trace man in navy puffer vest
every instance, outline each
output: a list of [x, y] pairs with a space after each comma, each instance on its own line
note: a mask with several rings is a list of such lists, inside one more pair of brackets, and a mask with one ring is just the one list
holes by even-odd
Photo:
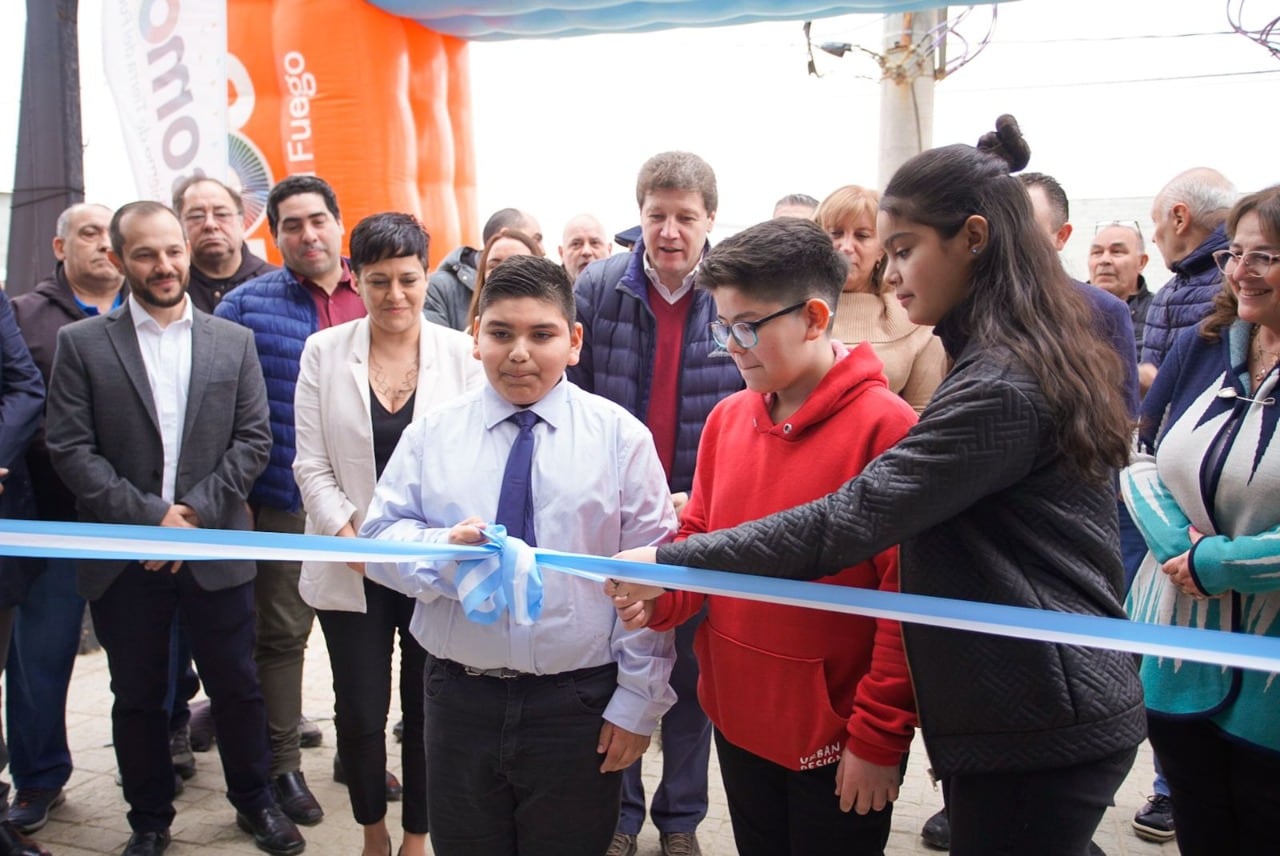
[[1188, 170], [1173, 178], [1155, 198], [1151, 215], [1156, 227], [1152, 238], [1174, 276], [1154, 295], [1148, 311], [1139, 371], [1142, 393], [1149, 388], [1164, 357], [1181, 330], [1195, 325], [1209, 313], [1213, 299], [1221, 288], [1222, 278], [1212, 259], [1212, 253], [1228, 247], [1224, 229], [1225, 218], [1237, 195], [1234, 185], [1216, 170], [1201, 167]]
[[[273, 443], [268, 466], [252, 488], [249, 499], [257, 531], [303, 534], [305, 517], [291, 467], [295, 456], [294, 394], [304, 342], [313, 332], [365, 316], [366, 310], [346, 260], [341, 255], [343, 226], [334, 190], [315, 176], [295, 175], [278, 182], [268, 194], [267, 211], [269, 225], [286, 267], [251, 280], [224, 295], [214, 314], [251, 328], [267, 387]], [[299, 595], [300, 562], [259, 561], [255, 589], [257, 612], [256, 660], [267, 709], [272, 751], [271, 776], [280, 806], [297, 824], [316, 824], [323, 818], [323, 810], [309, 789], [300, 769], [299, 727], [304, 652], [315, 614]]]
[[[575, 282], [578, 319], [585, 330], [579, 364], [568, 369], [569, 379], [586, 390], [611, 399], [645, 422], [651, 432], [678, 511], [688, 499], [702, 426], [715, 403], [744, 385], [730, 354], [713, 343], [708, 324], [717, 317], [710, 294], [694, 289], [694, 273], [705, 251], [717, 207], [716, 177], [710, 166], [694, 154], [670, 151], [649, 159], [640, 170], [635, 189], [641, 217], [641, 238], [630, 253], [612, 256], [590, 264]], [[711, 729], [696, 697], [697, 667], [691, 642], [699, 622], [695, 620], [676, 629], [677, 660], [670, 682], [680, 699], [662, 719], [663, 774], [650, 810], [664, 854], [700, 854], [695, 830], [707, 813], [707, 774]], [[639, 761], [625, 772], [620, 820], [607, 856], [634, 856], [646, 809]]]

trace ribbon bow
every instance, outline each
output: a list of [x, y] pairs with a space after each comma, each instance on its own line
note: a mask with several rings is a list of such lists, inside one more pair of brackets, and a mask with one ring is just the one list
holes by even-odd
[[540, 615], [543, 598], [543, 579], [532, 548], [521, 539], [508, 535], [504, 525], [489, 523], [484, 530], [494, 550], [483, 558], [459, 560], [455, 583], [462, 608], [467, 619], [478, 624], [493, 624], [509, 609], [516, 625], [532, 625]]

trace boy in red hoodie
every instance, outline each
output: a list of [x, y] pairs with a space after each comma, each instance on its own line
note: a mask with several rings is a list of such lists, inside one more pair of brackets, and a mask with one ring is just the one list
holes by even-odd
[[[865, 856], [882, 853], [889, 834], [892, 808], [915, 723], [914, 701], [897, 622], [610, 581], [605, 585], [626, 624], [667, 631], [695, 615], [706, 602], [709, 613], [694, 642], [700, 667], [699, 700], [712, 722], [737, 848], [745, 856]], [[723, 400], [709, 415], [700, 443], [691, 499], [683, 512], [679, 537], [725, 528], [815, 499], [837, 488], [904, 435], [916, 421], [914, 410], [889, 390], [874, 350], [865, 342], [851, 351], [828, 336], [848, 265], [819, 226], [805, 219], [783, 218], [753, 226], [720, 243], [704, 257], [696, 285], [713, 293], [718, 315], [711, 332], [737, 363], [748, 388]], [[898, 590], [897, 547], [822, 581], [827, 584]]]

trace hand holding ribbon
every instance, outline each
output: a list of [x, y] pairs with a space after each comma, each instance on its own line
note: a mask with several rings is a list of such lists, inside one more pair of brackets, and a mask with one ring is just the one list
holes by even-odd
[[543, 585], [542, 573], [536, 562], [533, 549], [520, 539], [508, 535], [505, 527], [499, 524], [486, 524], [474, 517], [456, 525], [449, 535], [452, 543], [470, 543], [471, 530], [481, 532], [497, 550], [481, 558], [459, 561], [455, 582], [460, 603], [468, 620], [481, 624], [493, 624], [509, 609], [517, 625], [531, 625], [541, 614]]

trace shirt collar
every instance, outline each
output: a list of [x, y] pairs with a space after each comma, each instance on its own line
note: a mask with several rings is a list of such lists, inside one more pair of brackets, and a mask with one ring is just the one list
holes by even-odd
[[[135, 295], [131, 293], [128, 298], [130, 314], [135, 330], [147, 326], [159, 331], [163, 330], [158, 323], [147, 311], [138, 300]], [[190, 327], [193, 323], [193, 305], [189, 296], [184, 296], [185, 305], [182, 316], [170, 325], [183, 325]]]
[[[658, 272], [652, 265], [646, 250], [643, 256], [644, 270], [651, 285], [669, 302], [674, 303], [688, 293], [693, 287], [700, 262], [684, 277], [680, 286], [674, 290], [669, 289], [660, 279]], [[704, 246], [703, 257], [707, 251]]]
[[482, 410], [485, 429], [490, 430], [521, 409], [531, 410], [542, 420], [553, 428], [568, 421], [570, 384], [566, 377], [562, 377], [560, 381], [541, 399], [527, 408], [520, 408], [501, 397], [491, 385], [486, 383], [482, 391]]
[[[352, 273], [347, 259], [344, 256], [340, 261], [342, 273], [335, 289], [345, 286], [353, 291], [357, 291], [353, 273]], [[300, 285], [313, 287], [318, 289], [321, 288], [317, 283], [291, 268], [287, 268], [289, 272]]]
[[[86, 303], [80, 300], [72, 289], [71, 294], [78, 308], [88, 316], [92, 317], [101, 314], [99, 308], [95, 305]], [[124, 297], [124, 292], [122, 288], [116, 295], [110, 308], [112, 310], [116, 309], [123, 303]]]

